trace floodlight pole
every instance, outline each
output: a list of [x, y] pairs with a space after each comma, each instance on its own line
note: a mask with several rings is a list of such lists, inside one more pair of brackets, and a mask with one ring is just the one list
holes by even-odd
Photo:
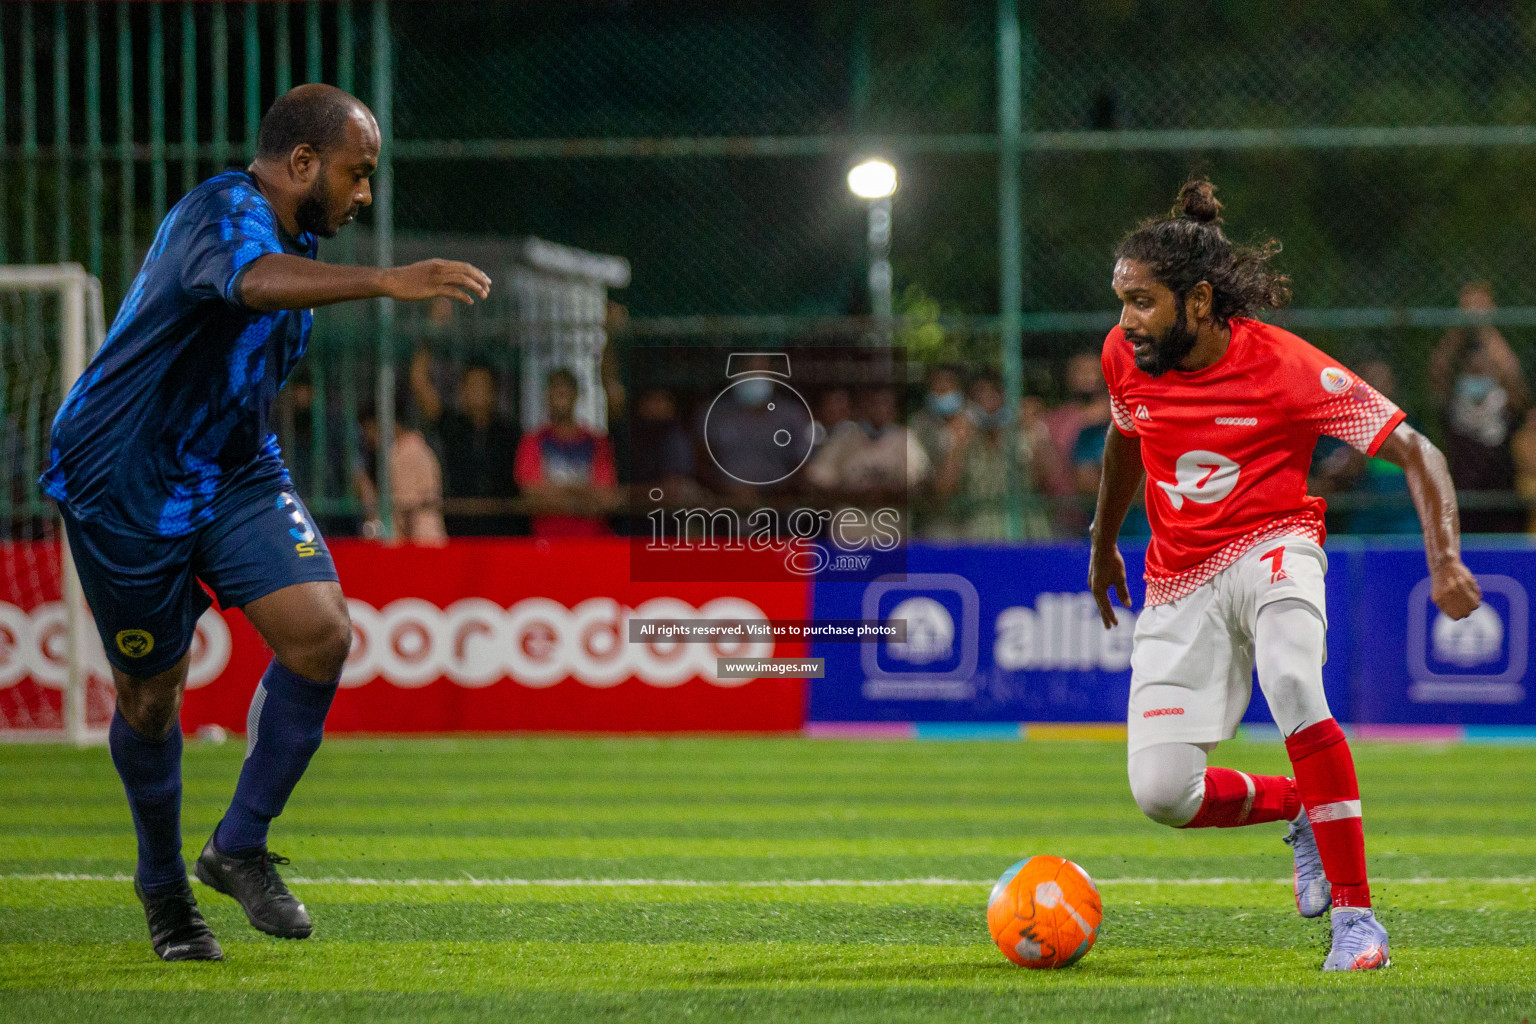
[[[1022, 349], [1023, 249], [1021, 203], [1023, 40], [1019, 23], [1018, 0], [998, 0], [998, 106], [999, 166], [998, 189], [1000, 342], [1005, 402], [1010, 418], [1017, 419], [1022, 393]], [[1007, 489], [1008, 539], [1018, 539], [1022, 534], [1022, 480], [1014, 479], [1015, 470], [1011, 469]]]
[[[387, 0], [376, 0], [372, 9], [374, 111], [381, 135], [381, 150], [372, 188], [374, 201], [376, 257], [378, 267], [393, 266], [392, 83], [392, 53]], [[395, 421], [394, 313], [393, 300], [386, 297], [377, 300], [378, 354], [379, 361], [376, 384], [376, 408], [378, 443], [376, 455], [377, 511], [381, 540], [392, 540], [395, 534], [392, 498], [391, 462]]]
[[878, 344], [889, 345], [892, 340], [893, 294], [893, 279], [890, 258], [892, 215], [892, 197], [868, 200], [868, 236], [869, 258], [868, 278], [871, 312], [876, 322], [875, 339]]

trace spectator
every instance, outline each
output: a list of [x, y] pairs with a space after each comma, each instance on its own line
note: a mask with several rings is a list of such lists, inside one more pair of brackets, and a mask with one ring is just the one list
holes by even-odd
[[[1059, 520], [1063, 533], [1080, 536], [1086, 534], [1101, 478], [1109, 427], [1090, 423], [1084, 425], [1054, 475], [1055, 479], [1069, 481], [1069, 489], [1066, 493], [1075, 499], [1075, 503], [1062, 511]], [[1137, 490], [1120, 531], [1122, 537], [1149, 537], [1151, 533], [1150, 523], [1146, 515], [1144, 489]]]
[[834, 387], [822, 393], [817, 403], [815, 412], [814, 445], [819, 448], [841, 431], [855, 429], [857, 425], [852, 418], [852, 405], [848, 389], [840, 387]]
[[[1324, 436], [1319, 442], [1315, 455], [1312, 489], [1322, 496], [1351, 492], [1360, 496], [1360, 504], [1339, 517], [1339, 532], [1359, 534], [1418, 534], [1421, 529], [1402, 468], [1381, 459], [1369, 458], [1347, 443]], [[1390, 400], [1397, 401], [1395, 374], [1385, 361], [1375, 358], [1360, 365], [1358, 372], [1360, 378]]]
[[628, 316], [626, 306], [609, 300], [605, 322], [606, 339], [600, 360], [599, 373], [606, 409], [606, 422], [609, 426], [609, 440], [612, 452], [617, 480], [621, 483], [631, 483], [635, 480], [630, 445], [630, 431], [614, 428], [626, 422], [629, 408], [628, 390], [624, 383], [623, 358], [616, 340], [627, 327]]
[[[396, 419], [390, 453], [390, 476], [393, 523], [398, 540], [422, 545], [439, 546], [447, 542], [447, 534], [442, 515], [442, 476], [438, 459], [420, 432], [405, 427]], [[361, 464], [354, 469], [354, 481], [367, 518], [363, 535], [377, 537], [381, 529], [376, 471], [380, 439], [378, 417], [372, 402], [364, 402], [359, 407], [359, 422], [362, 429]]]
[[965, 404], [960, 372], [956, 367], [946, 364], [932, 367], [928, 370], [923, 407], [911, 416], [911, 430], [930, 463], [935, 466], [942, 465], [947, 455], [951, 436], [950, 424], [963, 409]]
[[679, 420], [676, 401], [672, 393], [664, 388], [652, 388], [641, 393], [630, 428], [630, 447], [633, 454], [632, 483], [647, 486], [660, 485], [672, 499], [681, 499], [692, 487], [693, 459], [692, 445]]
[[1517, 493], [1526, 500], [1525, 533], [1536, 533], [1536, 410], [1529, 410], [1521, 427], [1511, 438], [1512, 453], [1515, 465]]
[[[767, 356], [753, 355], [732, 364], [733, 379], [721, 396], [701, 409], [700, 434], [704, 437], [716, 471], [713, 482], [733, 502], [752, 505], [760, 501], [764, 490], [789, 481], [805, 460], [804, 439], [808, 431], [814, 441], [814, 429], [801, 402], [788, 396], [787, 386], [775, 381], [776, 364]], [[799, 443], [776, 443], [774, 437], [799, 439]]]
[[1059, 506], [1063, 532], [1074, 535], [1083, 533], [1091, 517], [1092, 499], [1096, 494], [1106, 430], [1110, 419], [1109, 397], [1098, 352], [1083, 351], [1071, 356], [1066, 363], [1064, 379], [1066, 398], [1063, 404], [1043, 415], [1055, 457], [1045, 481], [1050, 494], [1075, 498]]
[[[1104, 379], [1100, 357], [1096, 352], [1079, 352], [1068, 359], [1065, 370], [1066, 401], [1044, 415], [1045, 424], [1057, 452], [1065, 456], [1074, 451], [1080, 435], [1086, 430], [1104, 431], [1110, 420], [1108, 389]], [[1073, 480], [1063, 480], [1062, 493], [1072, 493], [1077, 489]]]
[[910, 429], [934, 472], [930, 477], [928, 484], [915, 498], [913, 511], [916, 528], [921, 536], [932, 538], [951, 538], [959, 535], [960, 527], [950, 516], [948, 496], [935, 491], [937, 471], [946, 464], [952, 437], [951, 423], [964, 411], [965, 400], [960, 369], [948, 363], [930, 367], [927, 374], [923, 405], [911, 416]]
[[930, 465], [924, 452], [909, 430], [898, 422], [898, 407], [894, 387], [882, 385], [869, 388], [861, 397], [861, 419], [856, 428], [835, 431], [816, 454], [807, 470], [807, 477], [813, 485], [855, 499], [878, 501], [904, 500], [909, 488], [916, 486], [929, 475]]
[[535, 536], [546, 537], [602, 536], [610, 532], [604, 516], [616, 506], [616, 474], [609, 439], [575, 422], [574, 413], [579, 394], [579, 383], [573, 371], [558, 367], [548, 375], [546, 386], [547, 423], [521, 439], [516, 456], [516, 479], [534, 513], [531, 526]]
[[[424, 425], [435, 427], [441, 450], [445, 493], [450, 498], [509, 502], [517, 496], [514, 463], [521, 430], [499, 412], [499, 386], [494, 370], [483, 362], [466, 365], [459, 378], [456, 409], [445, 409], [429, 372], [429, 355], [422, 349], [413, 360], [410, 373], [411, 388]], [[504, 535], [520, 531], [517, 517], [505, 510], [450, 516], [449, 527], [453, 535]]]
[[[1522, 421], [1529, 402], [1524, 372], [1507, 342], [1491, 323], [1481, 322], [1474, 326], [1449, 329], [1436, 346], [1429, 363], [1429, 386], [1441, 414], [1445, 435], [1445, 452], [1453, 480], [1458, 490], [1514, 492], [1515, 470], [1511, 444], [1511, 428]], [[1525, 516], [1519, 510], [1463, 508], [1461, 523], [1465, 532], [1507, 532], [1523, 530]], [[1482, 281], [1463, 286], [1460, 296], [1460, 308], [1485, 321], [1495, 307], [1490, 287]]]
[[1010, 536], [1008, 498], [1011, 484], [1020, 497], [1022, 537], [1030, 539], [1050, 537], [1050, 524], [1039, 498], [1043, 461], [1040, 457], [1045, 435], [1040, 427], [1035, 404], [1030, 405], [1031, 422], [1027, 431], [1007, 413], [1000, 379], [992, 372], [980, 374], [970, 387], [971, 406], [951, 420], [947, 455], [937, 476], [936, 490], [950, 499], [950, 520], [957, 528], [956, 536], [971, 539], [1002, 539]]

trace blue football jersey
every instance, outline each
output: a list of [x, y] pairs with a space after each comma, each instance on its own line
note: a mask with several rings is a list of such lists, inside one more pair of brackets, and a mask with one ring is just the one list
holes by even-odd
[[275, 395], [304, 351], [313, 318], [310, 310], [263, 312], [246, 307], [240, 300], [240, 279], [255, 259], [271, 252], [314, 258], [318, 248], [313, 235], [288, 236], [249, 173], [231, 170], [212, 177], [187, 194], [166, 216], [101, 348], [62, 403], [51, 429], [51, 464], [40, 483], [77, 518], [163, 538], [186, 535], [252, 496], [254, 489], [291, 487], [270, 422]]

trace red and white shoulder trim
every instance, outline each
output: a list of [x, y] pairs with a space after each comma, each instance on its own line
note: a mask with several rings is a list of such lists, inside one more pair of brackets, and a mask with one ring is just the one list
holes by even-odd
[[1110, 397], [1110, 406], [1113, 422], [1122, 434], [1133, 435], [1138, 433], [1132, 412], [1111, 392]]

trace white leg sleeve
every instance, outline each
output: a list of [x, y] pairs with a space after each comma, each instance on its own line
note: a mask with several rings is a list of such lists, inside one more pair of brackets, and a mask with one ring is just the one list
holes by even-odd
[[1204, 799], [1204, 776], [1207, 764], [1207, 752], [1216, 745], [1173, 742], [1144, 747], [1130, 754], [1128, 761], [1128, 773], [1133, 797], [1143, 813], [1156, 822], [1176, 827], [1184, 825], [1196, 816]]
[[1263, 607], [1259, 612], [1256, 631], [1256, 662], [1260, 685], [1282, 735], [1289, 736], [1303, 728], [1331, 718], [1323, 686], [1322, 669], [1326, 651], [1326, 627], [1316, 611], [1309, 605], [1298, 600], [1283, 600]]

